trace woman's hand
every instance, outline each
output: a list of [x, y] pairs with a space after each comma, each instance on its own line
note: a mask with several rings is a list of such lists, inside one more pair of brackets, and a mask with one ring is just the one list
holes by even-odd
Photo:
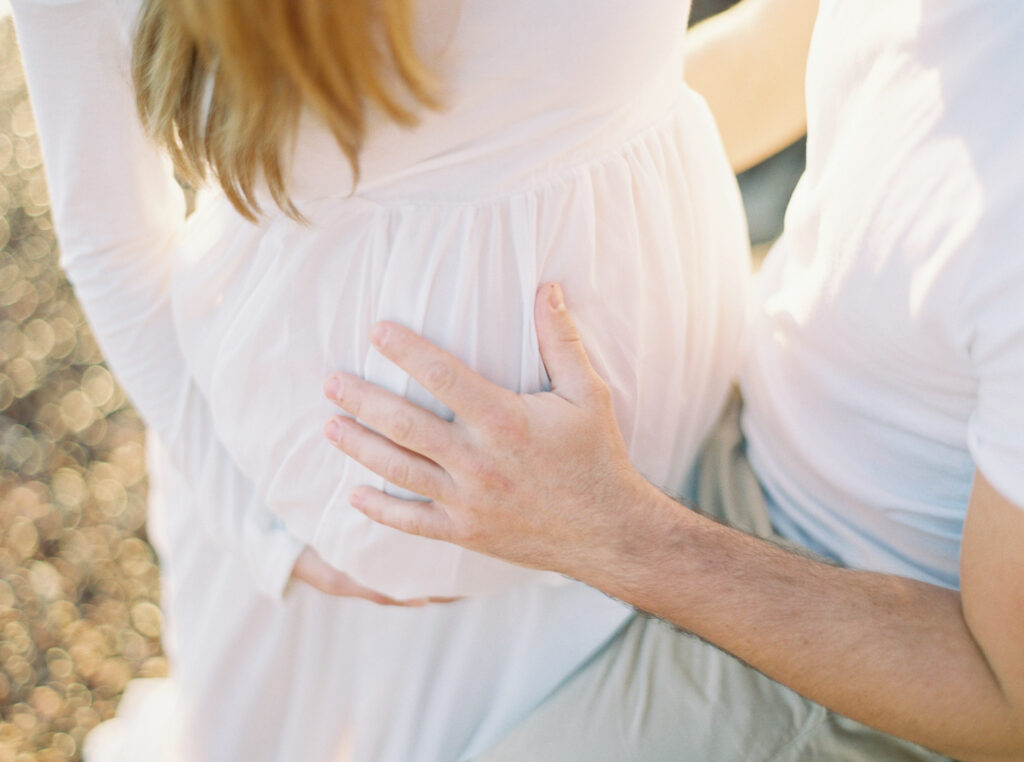
[[401, 601], [389, 597], [360, 584], [348, 575], [327, 564], [312, 547], [307, 546], [298, 557], [291, 574], [292, 579], [306, 583], [326, 594], [338, 597], [352, 597], [361, 598], [380, 605], [413, 607], [426, 605], [431, 599], [420, 599]]
[[306, 546], [297, 559], [291, 574], [292, 579], [305, 583], [328, 595], [339, 597], [350, 597], [359, 598], [384, 606], [421, 607], [429, 604], [450, 603], [460, 599], [456, 597], [435, 597], [401, 600], [394, 599], [360, 584], [349, 575], [342, 572], [329, 565], [312, 547]]
[[388, 322], [376, 325], [370, 338], [376, 347], [456, 413], [451, 423], [348, 373], [332, 375], [325, 385], [325, 394], [353, 417], [337, 416], [328, 421], [324, 432], [338, 448], [392, 483], [427, 497], [427, 501], [406, 501], [368, 487], [359, 487], [350, 495], [351, 504], [374, 520], [409, 533], [443, 540], [527, 566], [551, 569], [575, 576], [621, 551], [630, 534], [624, 530], [634, 509], [662, 496], [633, 469], [613, 413], [609, 389], [591, 367], [558, 285], [548, 284], [539, 289], [535, 311], [540, 350], [552, 383], [551, 392], [521, 395], [491, 384], [450, 355], [406, 329]]

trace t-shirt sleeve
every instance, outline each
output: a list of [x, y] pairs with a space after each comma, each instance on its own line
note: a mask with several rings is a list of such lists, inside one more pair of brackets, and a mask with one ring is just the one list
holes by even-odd
[[999, 492], [1024, 510], [1024, 254], [1018, 246], [1024, 230], [1019, 214], [1008, 206], [1006, 213], [986, 221], [993, 233], [985, 238], [986, 250], [981, 253], [968, 277], [969, 284], [963, 319], [968, 329], [968, 352], [977, 383], [977, 403], [968, 423], [968, 445], [976, 467]]
[[137, 117], [128, 69], [130, 42], [139, 0], [13, 0], [12, 5], [50, 190], [51, 206], [65, 269], [104, 355], [149, 427], [163, 443], [173, 463], [204, 501], [200, 514], [204, 526], [214, 539], [248, 566], [259, 588], [275, 597], [282, 593], [302, 544], [284, 529], [236, 466], [216, 436], [208, 403], [192, 378], [178, 339], [170, 303], [171, 249], [184, 223], [184, 198], [165, 155], [147, 137]]

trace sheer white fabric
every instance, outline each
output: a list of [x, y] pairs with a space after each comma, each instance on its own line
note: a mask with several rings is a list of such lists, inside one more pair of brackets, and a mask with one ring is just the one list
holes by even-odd
[[[331, 196], [298, 202], [311, 223], [310, 232], [279, 215], [256, 227], [243, 223], [221, 196], [197, 211], [179, 248], [183, 254], [175, 290], [177, 324], [195, 377], [211, 402], [218, 434], [270, 505], [296, 535], [315, 546], [325, 558], [372, 587], [399, 596], [484, 594], [542, 576], [453, 547], [406, 535], [375, 524], [347, 506], [347, 494], [359, 483], [384, 487], [380, 478], [324, 445], [320, 426], [332, 410], [319, 391], [330, 370], [351, 371], [444, 414], [438, 404], [368, 346], [369, 327], [378, 319], [396, 320], [443, 344], [495, 382], [519, 391], [539, 391], [546, 382], [532, 322], [534, 294], [539, 281], [560, 280], [597, 369], [611, 383], [617, 412], [634, 460], [654, 483], [678, 490], [702, 436], [715, 417], [736, 351], [740, 326], [742, 222], [695, 198], [722, 199], [729, 179], [692, 186], [690, 176], [715, 179], [719, 156], [708, 167], [700, 145], [688, 137], [698, 117], [712, 130], [693, 95], [685, 94], [624, 147], [587, 163], [551, 172], [529, 188], [479, 203], [435, 201], [430, 195], [397, 201]], [[708, 238], [729, 237], [704, 227], [715, 220], [737, 235], [711, 267], [705, 255]], [[476, 179], [477, 168], [454, 187], [462, 191]]]
[[[632, 458], [649, 479], [677, 490], [727, 391], [741, 349], [748, 262], [739, 196], [705, 105], [680, 84], [687, 4], [669, 0], [551, 3], [486, 0], [423, 3], [418, 23], [424, 52], [444, 81], [446, 108], [410, 132], [376, 122], [361, 160], [363, 179], [353, 195], [347, 163], [313, 119], [304, 120], [292, 167], [294, 199], [311, 224], [303, 227], [273, 209], [255, 225], [244, 221], [217, 191], [204, 196], [187, 224], [166, 165], [138, 129], [124, 72], [126, 29], [121, 12], [102, 0], [84, 0], [50, 8], [17, 0], [16, 9], [67, 268], [110, 362], [175, 464], [158, 464], [156, 529], [165, 574], [167, 627], [176, 678], [173, 692], [137, 691], [140, 701], [178, 697], [181, 753], [186, 759], [447, 760], [467, 758], [498, 737], [604, 643], [628, 614], [624, 607], [581, 585], [377, 526], [347, 505], [346, 494], [357, 484], [382, 482], [326, 445], [320, 429], [333, 407], [322, 398], [321, 383], [331, 370], [350, 370], [440, 412], [436, 402], [368, 347], [368, 327], [382, 317], [413, 326], [509, 389], [538, 390], [546, 383], [532, 322], [534, 291], [541, 280], [559, 279], [599, 372], [608, 380]], [[255, 592], [280, 590], [299, 542], [311, 543], [334, 564], [375, 588], [400, 596], [465, 595], [459, 603], [420, 610], [387, 610], [294, 587], [276, 604]], [[93, 758], [115, 759], [120, 735], [140, 731], [161, 739], [141, 718], [95, 737]], [[220, 554], [196, 526], [197, 518], [249, 567]]]
[[[612, 384], [617, 410], [634, 460], [652, 481], [672, 490], [680, 486], [702, 435], [714, 419], [737, 352], [745, 261], [737, 199], [702, 103], [679, 84], [685, 8], [660, 2], [604, 4], [599, 14], [481, 2], [427, 4], [428, 46], [447, 78], [446, 108], [411, 132], [377, 124], [361, 157], [361, 183], [350, 198], [350, 168], [326, 135], [308, 120], [295, 156], [295, 201], [312, 226], [305, 228], [277, 212], [254, 226], [244, 222], [219, 194], [196, 213], [179, 245], [174, 295], [177, 325], [194, 378], [211, 403], [217, 434], [289, 530], [367, 585], [397, 596], [481, 594], [544, 576], [374, 524], [347, 505], [347, 494], [360, 483], [384, 486], [380, 479], [323, 445], [320, 425], [333, 410], [320, 393], [323, 378], [334, 369], [353, 372], [442, 413], [434, 401], [368, 347], [369, 328], [376, 319], [394, 319], [437, 341], [493, 380], [517, 391], [537, 391], [545, 381], [532, 323], [534, 290], [542, 280], [560, 279], [599, 372]], [[588, 47], [564, 45], [569, 27]]]

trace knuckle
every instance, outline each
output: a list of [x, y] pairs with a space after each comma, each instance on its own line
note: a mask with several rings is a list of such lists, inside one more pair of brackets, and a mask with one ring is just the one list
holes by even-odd
[[450, 540], [457, 544], [471, 549], [477, 547], [478, 543], [477, 533], [471, 528], [464, 526], [460, 526], [450, 531]]
[[415, 512], [404, 512], [396, 517], [392, 525], [397, 529], [405, 533], [414, 535], [423, 536], [426, 534], [425, 524]]
[[501, 471], [490, 463], [475, 458], [469, 465], [468, 469], [470, 477], [482, 490], [489, 494], [499, 493], [506, 494], [514, 490], [515, 483], [504, 475]]
[[424, 375], [429, 387], [435, 390], [443, 392], [451, 389], [454, 384], [454, 374], [451, 368], [440, 361], [433, 361], [426, 369]]
[[391, 418], [390, 427], [391, 438], [397, 441], [408, 441], [414, 432], [414, 425], [413, 420], [409, 415], [402, 413], [397, 413]]
[[468, 523], [461, 526], [454, 535], [458, 543], [473, 548], [481, 548], [488, 546], [489, 536], [485, 529], [473, 523]]
[[[442, 471], [437, 477], [433, 487], [437, 500], [446, 505], [459, 501], [459, 489], [450, 471]], [[461, 471], [461, 462], [459, 465]]]
[[420, 536], [425, 536], [425, 530], [421, 522], [411, 519], [407, 519], [401, 522], [402, 526], [400, 528], [404, 533]]
[[409, 469], [404, 460], [398, 457], [391, 457], [386, 463], [384, 469], [384, 476], [386, 480], [396, 485], [405, 485], [408, 481]]

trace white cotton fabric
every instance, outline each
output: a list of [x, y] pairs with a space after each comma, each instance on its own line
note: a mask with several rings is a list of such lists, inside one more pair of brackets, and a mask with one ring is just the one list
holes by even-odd
[[750, 359], [742, 381], [750, 460], [767, 493], [778, 531], [850, 566], [887, 571], [957, 588], [960, 537], [975, 468], [1012, 502], [1024, 508], [1024, 122], [1024, 79], [1021, 75], [1024, 5], [1014, 0], [942, 2], [926, 0], [823, 1], [813, 35], [807, 82], [808, 166], [789, 206], [784, 234], [769, 255], [760, 277]]
[[[536, 391], [546, 384], [532, 320], [535, 287], [543, 280], [560, 280], [598, 371], [608, 380], [631, 456], [648, 478], [670, 490], [679, 489], [703, 435], [712, 426], [737, 365], [745, 323], [747, 248], [739, 197], [708, 110], [680, 81], [688, 4], [672, 0], [570, 2], [473, 0], [424, 2], [417, 24], [424, 52], [445, 84], [445, 109], [409, 132], [375, 120], [361, 160], [362, 181], [353, 194], [348, 163], [311, 118], [303, 121], [292, 171], [294, 199], [310, 225], [297, 224], [268, 203], [258, 225], [244, 221], [216, 190], [204, 194], [188, 223], [166, 163], [138, 128], [125, 68], [132, 1], [82, 0], [58, 7], [16, 0], [15, 11], [45, 156], [65, 264], [104, 351], [156, 437], [153, 532], [161, 552], [172, 682], [131, 693], [120, 723], [105, 728], [86, 749], [89, 760], [113, 760], [148, 743], [189, 760], [458, 760], [485, 749], [601, 647], [629, 615], [625, 607], [582, 585], [376, 526], [346, 504], [356, 484], [384, 484], [325, 443], [321, 426], [334, 409], [320, 393], [324, 378], [335, 369], [352, 371], [440, 412], [446, 412], [367, 345], [369, 327], [383, 317], [414, 327], [511, 390]], [[276, 602], [258, 591], [279, 594], [303, 542], [367, 584], [397, 596], [462, 595], [460, 603], [415, 610], [386, 609], [293, 586]], [[148, 725], [172, 702], [180, 710], [165, 728]]]

